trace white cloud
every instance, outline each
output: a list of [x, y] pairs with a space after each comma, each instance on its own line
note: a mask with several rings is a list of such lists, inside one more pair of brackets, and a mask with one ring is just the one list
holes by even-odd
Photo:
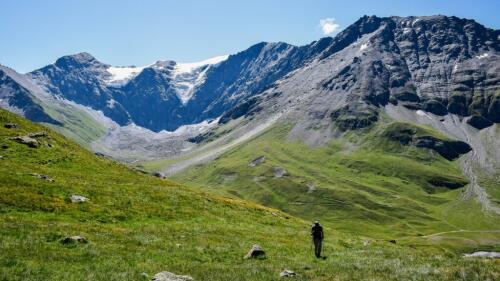
[[335, 19], [333, 18], [328, 18], [324, 19], [321, 19], [320, 22], [319, 26], [321, 27], [322, 31], [325, 35], [329, 35], [339, 30], [340, 29], [340, 25], [336, 23]]

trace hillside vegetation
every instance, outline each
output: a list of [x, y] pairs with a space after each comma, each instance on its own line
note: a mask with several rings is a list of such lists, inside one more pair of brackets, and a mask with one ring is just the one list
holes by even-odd
[[[321, 219], [337, 229], [345, 232], [386, 239], [415, 239], [434, 233], [460, 230], [479, 231], [498, 230], [498, 216], [483, 213], [480, 206], [473, 200], [461, 201], [461, 195], [468, 181], [462, 174], [456, 161], [448, 161], [434, 150], [413, 146], [407, 138], [433, 138], [447, 142], [453, 142], [430, 128], [391, 120], [386, 120], [371, 128], [356, 132], [350, 132], [322, 147], [310, 147], [299, 141], [289, 140], [288, 135], [292, 125], [283, 123], [272, 128], [260, 136], [222, 155], [212, 162], [192, 168], [173, 177], [175, 181], [196, 184], [205, 190], [218, 194], [252, 201], [285, 211], [308, 220]], [[475, 247], [494, 244], [500, 242], [500, 233], [495, 234], [494, 243], [489, 238], [483, 239], [485, 233], [479, 232], [462, 239], [453, 237], [453, 248], [461, 249], [466, 245]], [[261, 164], [251, 165], [252, 161], [260, 157], [264, 159]]]
[[[146, 175], [104, 158], [96, 156], [51, 130], [0, 109], [0, 280], [148, 280], [157, 272], [166, 271], [193, 276], [195, 280], [278, 280], [280, 271], [287, 268], [300, 274], [295, 280], [358, 280], [365, 279], [402, 280], [496, 280], [500, 274], [498, 263], [490, 260], [465, 259], [455, 252], [443, 250], [437, 247], [420, 246], [418, 241], [410, 246], [390, 243], [385, 240], [369, 239], [338, 230], [332, 218], [326, 224], [325, 261], [312, 258], [308, 233], [308, 223], [285, 213], [247, 202], [209, 195], [197, 190]], [[267, 252], [267, 258], [260, 260], [243, 260], [243, 256], [254, 243], [260, 244]], [[38, 142], [36, 148], [17, 142], [11, 138], [40, 132], [31, 136]], [[414, 202], [430, 210], [451, 195], [439, 195], [435, 201], [423, 200]], [[87, 239], [87, 243], [62, 243], [66, 236], [81, 235]], [[454, 175], [455, 168], [442, 163], [440, 175]], [[381, 179], [374, 174], [360, 188], [359, 192], [370, 193], [366, 186], [370, 181], [376, 182]], [[428, 196], [413, 183], [414, 192], [404, 191], [417, 198]], [[72, 194], [84, 196], [90, 200], [80, 203], [72, 203], [69, 198]], [[384, 219], [390, 220], [385, 211], [377, 210], [373, 215], [373, 220]], [[370, 165], [368, 161], [361, 161], [346, 169], [355, 174], [356, 165]], [[338, 153], [334, 145], [323, 149], [333, 155]], [[294, 156], [280, 154], [277, 150], [276, 155], [292, 161]], [[355, 211], [363, 205], [350, 209], [354, 217], [362, 213]], [[17, 123], [17, 128], [4, 128], [6, 123]], [[287, 166], [291, 175], [299, 171]], [[369, 202], [376, 193], [362, 199]], [[408, 220], [416, 220], [417, 216], [413, 214]], [[392, 183], [395, 189], [402, 185]], [[299, 149], [299, 144], [289, 144]], [[354, 196], [343, 191], [344, 196]], [[347, 207], [342, 214], [349, 214]], [[254, 157], [249, 151], [246, 157]], [[409, 208], [415, 208], [408, 202]]]

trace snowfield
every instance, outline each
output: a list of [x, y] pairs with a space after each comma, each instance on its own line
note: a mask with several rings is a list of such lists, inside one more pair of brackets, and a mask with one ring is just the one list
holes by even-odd
[[134, 78], [146, 68], [152, 68], [166, 73], [171, 76], [177, 95], [184, 105], [192, 97], [195, 88], [200, 85], [205, 81], [206, 73], [210, 66], [217, 64], [227, 59], [230, 55], [222, 55], [201, 61], [189, 63], [177, 63], [173, 61], [158, 61], [152, 64], [144, 66], [117, 67], [111, 66], [105, 70], [111, 75], [103, 81], [110, 87], [122, 87]]
[[137, 66], [123, 67], [114, 67], [112, 66], [107, 69], [107, 72], [112, 75], [110, 75], [105, 82], [110, 86], [115, 87], [120, 87], [126, 84], [127, 83], [137, 75], [145, 68], [149, 66], [135, 67]]

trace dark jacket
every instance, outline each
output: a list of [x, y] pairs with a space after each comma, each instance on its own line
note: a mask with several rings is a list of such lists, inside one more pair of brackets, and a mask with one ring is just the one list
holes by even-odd
[[315, 239], [323, 239], [324, 237], [323, 231], [323, 227], [321, 225], [317, 224], [317, 226], [315, 223], [311, 229], [311, 236]]

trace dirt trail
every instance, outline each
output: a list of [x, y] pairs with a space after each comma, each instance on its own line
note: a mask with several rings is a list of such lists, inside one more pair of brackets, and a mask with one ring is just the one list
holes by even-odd
[[454, 233], [468, 232], [471, 233], [500, 233], [500, 230], [465, 230], [462, 229], [458, 230], [450, 231], [435, 233], [423, 236], [422, 237], [426, 238], [443, 235], [443, 234]]

